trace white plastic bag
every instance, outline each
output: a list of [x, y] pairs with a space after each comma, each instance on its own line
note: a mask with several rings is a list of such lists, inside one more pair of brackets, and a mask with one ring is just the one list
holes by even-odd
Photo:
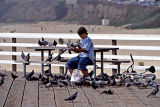
[[74, 69], [71, 77], [71, 82], [80, 82], [81, 80], [80, 72], [76, 69], [75, 71]]

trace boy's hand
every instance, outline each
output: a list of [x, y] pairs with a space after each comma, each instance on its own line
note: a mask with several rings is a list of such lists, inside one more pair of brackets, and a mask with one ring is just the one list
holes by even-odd
[[71, 51], [75, 51], [76, 49], [76, 47], [71, 46]]

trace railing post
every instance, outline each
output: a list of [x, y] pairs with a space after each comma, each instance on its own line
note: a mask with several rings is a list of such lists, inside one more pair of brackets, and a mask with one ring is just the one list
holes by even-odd
[[[17, 68], [16, 64], [12, 64], [12, 71], [16, 71], [17, 69]], [[16, 55], [12, 55], [12, 60], [15, 61], [16, 61], [17, 57], [16, 59]], [[16, 52], [16, 47], [13, 47], [12, 45], [12, 52]], [[12, 38], [12, 43], [16, 43], [16, 38]]]
[[[64, 74], [64, 67], [59, 67], [60, 73], [63, 74]], [[59, 38], [59, 44], [63, 44], [63, 39], [61, 38]], [[62, 52], [63, 50], [64, 49], [59, 49], [59, 52]]]
[[[116, 50], [112, 50], [112, 55], [117, 55], [117, 50], [115, 49]], [[117, 45], [117, 40], [112, 40], [112, 45]], [[113, 76], [116, 72], [117, 74], [117, 69], [112, 69], [112, 74]], [[114, 60], [118, 60], [116, 59], [111, 59]], [[113, 62], [112, 64], [114, 64]]]

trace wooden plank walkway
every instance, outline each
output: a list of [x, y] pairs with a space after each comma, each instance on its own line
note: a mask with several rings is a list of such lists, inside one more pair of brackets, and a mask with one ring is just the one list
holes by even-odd
[[[150, 88], [141, 90], [134, 86], [128, 87], [130, 88], [124, 87], [109, 87], [99, 88], [95, 90], [90, 87], [79, 87], [73, 88], [69, 86], [60, 88], [61, 87], [54, 87], [47, 89], [38, 81], [27, 81], [23, 78], [22, 77], [23, 73], [18, 73], [19, 77], [15, 80], [13, 81], [11, 77], [10, 72], [7, 72], [7, 77], [6, 75], [4, 83], [0, 88], [0, 107], [159, 107], [160, 103], [160, 93], [158, 93], [156, 98], [151, 97], [147, 98], [146, 96], [153, 90]], [[64, 97], [65, 98], [72, 94], [77, 91], [78, 91], [78, 96], [76, 100], [72, 102], [68, 102], [64, 101]], [[107, 89], [111, 89], [116, 93], [112, 95], [110, 95], [100, 94], [100, 92]], [[157, 80], [159, 84], [160, 84], [160, 80]]]

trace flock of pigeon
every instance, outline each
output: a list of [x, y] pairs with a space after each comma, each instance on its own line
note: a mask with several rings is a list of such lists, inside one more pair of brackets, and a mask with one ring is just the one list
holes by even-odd
[[[90, 72], [89, 75], [91, 77], [91, 81], [83, 79], [83, 76], [80, 81], [76, 82], [71, 82], [71, 77], [68, 75], [60, 75], [52, 74], [48, 68], [47, 71], [46, 69], [42, 75], [41, 73], [37, 76], [38, 77], [34, 76], [34, 70], [33, 70], [25, 76], [26, 80], [31, 81], [40, 81], [41, 83], [42, 84], [46, 86], [44, 87], [48, 89], [54, 86], [60, 87], [62, 87], [60, 88], [69, 86], [74, 87], [87, 86], [91, 86], [95, 90], [100, 87], [110, 86], [108, 87], [118, 86], [125, 87], [136, 86], [146, 88], [150, 86], [154, 88], [154, 90], [146, 97], [152, 96], [156, 96], [156, 95], [159, 91], [159, 85], [154, 81], [148, 81], [147, 84], [143, 84], [139, 82], [135, 79], [135, 80], [129, 76], [125, 76], [124, 74], [117, 74], [110, 76], [105, 73], [99, 75], [95, 77], [97, 78], [93, 78], [93, 71]], [[59, 61], [61, 60], [61, 55], [67, 50], [65, 49], [61, 52], [57, 55], [57, 56], [53, 58], [53, 52], [46, 60], [46, 62]], [[55, 46], [57, 45], [57, 41], [56, 43], [55, 39], [53, 43], [50, 43], [43, 38], [41, 39], [43, 40], [39, 40], [38, 43], [41, 46]], [[22, 50], [21, 57], [24, 61], [25, 61], [29, 63], [30, 58], [30, 54], [25, 55]], [[67, 101], [71, 101], [75, 100], [78, 94], [78, 91], [72, 95], [65, 99], [63, 100]], [[6, 74], [4, 73], [0, 73], [0, 87], [4, 82], [4, 81]], [[106, 94], [111, 95], [115, 93], [115, 92], [110, 89], [109, 90], [105, 90], [100, 93], [101, 94]], [[74, 43], [71, 44], [71, 43], [69, 40], [68, 44], [67, 43], [68, 47], [69, 47], [72, 45], [73, 46], [78, 47], [80, 46], [80, 42]], [[12, 72], [11, 75], [14, 81], [18, 76], [17, 73], [13, 74]], [[152, 80], [155, 80], [155, 77], [153, 77]], [[68, 48], [68, 50], [70, 49]]]

